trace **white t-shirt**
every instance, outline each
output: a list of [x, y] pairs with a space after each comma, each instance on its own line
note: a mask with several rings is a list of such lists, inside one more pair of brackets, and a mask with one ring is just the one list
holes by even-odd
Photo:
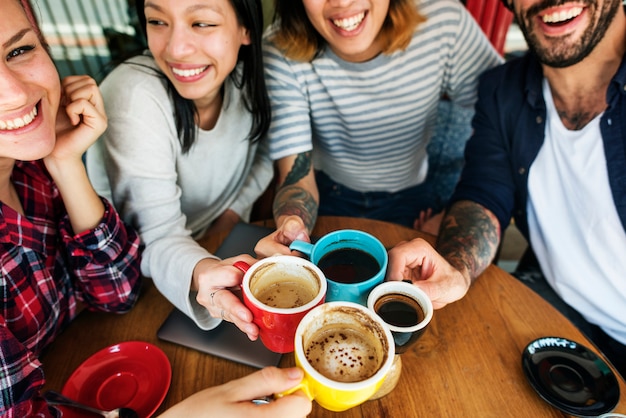
[[600, 127], [600, 114], [581, 130], [575, 131], [568, 130], [561, 121], [556, 111], [548, 82], [544, 80], [544, 96], [547, 108], [545, 140], [530, 170], [528, 183], [529, 191], [528, 210], [530, 241], [547, 280], [557, 293], [570, 305], [580, 312], [589, 322], [597, 325], [613, 338], [626, 345], [626, 234], [620, 222], [611, 194]]

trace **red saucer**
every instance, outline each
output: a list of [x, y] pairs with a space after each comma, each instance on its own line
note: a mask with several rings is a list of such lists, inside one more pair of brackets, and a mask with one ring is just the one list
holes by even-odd
[[[74, 371], [65, 384], [61, 394], [87, 405], [104, 410], [108, 410], [120, 407], [128, 407], [134, 409], [140, 417], [150, 417], [158, 408], [164, 399], [171, 383], [171, 366], [167, 357], [163, 351], [150, 343], [134, 341], [120, 343], [106, 348], [97, 352], [86, 360]], [[64, 418], [80, 418], [78, 411], [72, 408], [61, 407], [64, 411]]]

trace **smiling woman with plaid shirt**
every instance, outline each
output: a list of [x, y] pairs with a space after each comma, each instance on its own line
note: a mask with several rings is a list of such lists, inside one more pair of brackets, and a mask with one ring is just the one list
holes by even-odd
[[[140, 288], [140, 243], [136, 232], [126, 226], [107, 200], [99, 197], [88, 180], [81, 156], [107, 127], [101, 94], [92, 78], [73, 75], [60, 83], [57, 72], [44, 46], [35, 22], [29, 21], [18, 0], [1, 0], [0, 8], [0, 129], [0, 416], [9, 418], [59, 417], [60, 411], [48, 405], [39, 394], [45, 379], [38, 358], [42, 351], [77, 314], [77, 301], [83, 302], [87, 308], [111, 312], [125, 312], [135, 304]], [[201, 416], [246, 416], [282, 418], [304, 417], [311, 412], [311, 401], [303, 393], [296, 393], [262, 406], [255, 405], [249, 400], [291, 389], [301, 381], [304, 372], [297, 368], [280, 369], [268, 367], [244, 377], [196, 393], [166, 411], [161, 417]], [[226, 0], [211, 0], [223, 5]]]
[[71, 76], [60, 82], [58, 74], [37, 30], [29, 21], [17, 0], [1, 2], [0, 46], [3, 55], [0, 64], [0, 394], [0, 415], [8, 417], [57, 416], [59, 412], [49, 407], [38, 394], [45, 380], [38, 357], [42, 351], [77, 314], [77, 302], [83, 302], [87, 308], [111, 312], [125, 312], [135, 304], [140, 287], [140, 241], [135, 231], [126, 227], [110, 204], [96, 194], [89, 181], [81, 157], [87, 148], [104, 131], [107, 122], [101, 97], [94, 79], [84, 76]]

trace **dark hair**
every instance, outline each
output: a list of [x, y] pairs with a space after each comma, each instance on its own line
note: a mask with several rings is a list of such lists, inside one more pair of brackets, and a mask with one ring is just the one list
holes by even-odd
[[[272, 39], [277, 46], [288, 58], [305, 62], [313, 60], [321, 51], [326, 44], [324, 39], [311, 24], [301, 0], [275, 0], [275, 11], [273, 19], [276, 29]], [[415, 0], [390, 0], [387, 16], [377, 37], [381, 42], [384, 53], [390, 54], [398, 50], [404, 50], [409, 44], [417, 26], [426, 20], [418, 11]]]
[[[266, 134], [269, 128], [271, 116], [269, 100], [263, 73], [262, 35], [263, 29], [263, 14], [260, 0], [229, 0], [234, 9], [239, 23], [249, 31], [250, 45], [241, 45], [238, 57], [238, 63], [242, 63], [242, 71], [233, 71], [229, 76], [236, 86], [242, 91], [245, 108], [252, 114], [252, 126], [247, 138], [253, 142], [261, 140]], [[168, 91], [173, 100], [175, 122], [183, 153], [187, 153], [196, 141], [197, 135], [197, 129], [196, 122], [197, 110], [193, 101], [182, 97], [171, 82], [165, 75], [161, 74], [167, 83]], [[146, 19], [144, 9], [145, 0], [137, 0], [135, 4], [139, 23], [145, 38], [146, 32]]]

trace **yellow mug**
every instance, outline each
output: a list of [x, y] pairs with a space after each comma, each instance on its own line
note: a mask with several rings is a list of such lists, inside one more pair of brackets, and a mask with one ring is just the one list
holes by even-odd
[[378, 315], [362, 305], [345, 301], [337, 301], [323, 304], [314, 308], [304, 316], [297, 328], [295, 338], [295, 357], [296, 365], [304, 370], [304, 378], [299, 385], [276, 396], [282, 396], [301, 390], [311, 399], [327, 410], [336, 411], [343, 411], [365, 402], [378, 390], [392, 367], [395, 351], [392, 334]]

